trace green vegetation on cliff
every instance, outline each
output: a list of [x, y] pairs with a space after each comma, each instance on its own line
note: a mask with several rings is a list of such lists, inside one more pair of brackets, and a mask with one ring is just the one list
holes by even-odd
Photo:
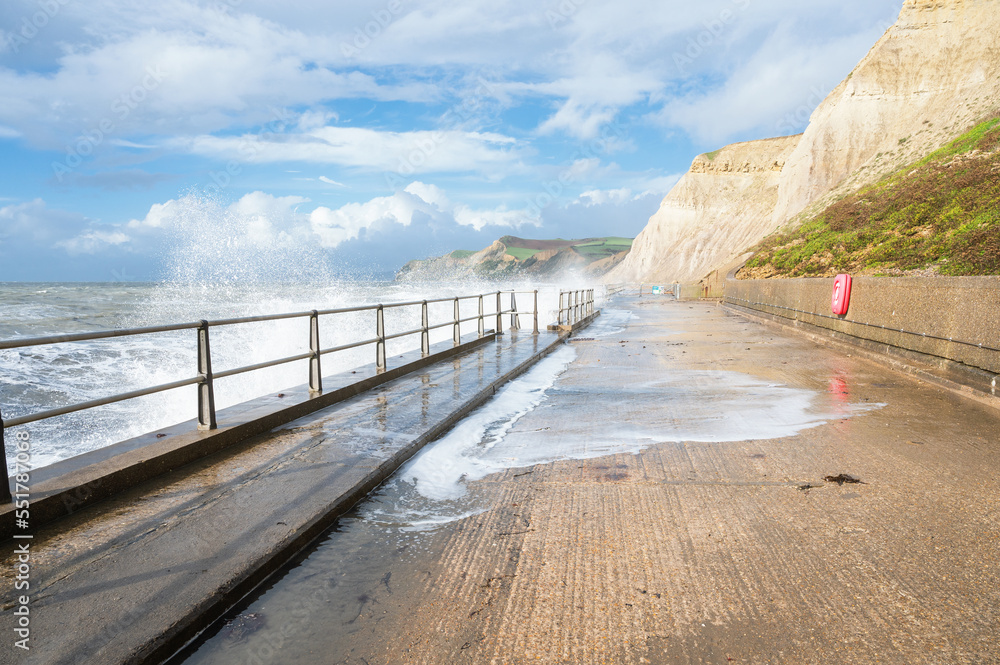
[[905, 274], [923, 271], [945, 275], [1000, 275], [1000, 117], [982, 123], [929, 156], [833, 204], [791, 232], [773, 234], [754, 249], [755, 253], [740, 275], [754, 277], [828, 276], [840, 272], [859, 274]]

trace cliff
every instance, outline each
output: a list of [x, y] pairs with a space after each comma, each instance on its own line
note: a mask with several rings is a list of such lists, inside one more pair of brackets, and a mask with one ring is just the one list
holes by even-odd
[[789, 157], [773, 216], [776, 228], [828, 194], [842, 196], [926, 155], [965, 132], [983, 118], [992, 114], [1000, 102], [1000, 49], [995, 36], [1000, 33], [1000, 7], [995, 0], [906, 0], [898, 20], [840, 85], [817, 108], [795, 151]]
[[500, 279], [521, 276], [553, 278], [572, 272], [599, 277], [618, 264], [628, 253], [633, 240], [626, 238], [591, 238], [579, 240], [539, 240], [505, 236], [484, 249], [476, 252], [458, 250], [441, 257], [410, 261], [400, 269], [396, 276], [396, 281], [433, 281], [471, 278]]
[[638, 281], [687, 282], [696, 281], [714, 268], [731, 262], [748, 247], [754, 244], [773, 230], [772, 215], [777, 202], [779, 183], [787, 159], [798, 143], [799, 135], [730, 145], [714, 153], [697, 156], [687, 173], [663, 200], [659, 209], [636, 239], [631, 252], [618, 267], [607, 274], [606, 281]]
[[[1000, 48], [993, 37], [1000, 32], [1000, 12], [996, 0], [906, 0], [898, 19], [850, 74], [817, 108], [802, 136], [737, 144], [695, 159], [690, 171], [668, 195], [637, 239], [633, 251], [619, 268], [607, 275], [607, 281], [694, 281], [727, 264], [774, 231], [792, 226], [837, 200], [926, 155], [964, 133], [979, 120], [994, 114], [1000, 103]], [[722, 168], [713, 164], [722, 159]]]

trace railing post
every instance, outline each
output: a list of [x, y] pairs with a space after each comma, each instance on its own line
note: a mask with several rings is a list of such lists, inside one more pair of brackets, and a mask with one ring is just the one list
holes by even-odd
[[453, 336], [453, 342], [456, 347], [461, 344], [460, 309], [459, 299], [457, 296], [454, 300], [454, 313]]
[[309, 380], [309, 385], [310, 393], [317, 394], [322, 393], [321, 350], [319, 332], [319, 315], [317, 310], [312, 310], [310, 316], [310, 348], [312, 355], [310, 359]]
[[2, 412], [0, 412], [0, 448], [2, 448], [4, 453], [3, 457], [5, 462], [3, 478], [3, 485], [0, 489], [0, 502], [6, 503], [10, 503], [13, 498], [10, 491], [9, 480], [7, 469], [7, 461], [4, 436], [5, 428], [2, 416]]
[[499, 290], [496, 294], [496, 326], [495, 331], [498, 336], [503, 334], [502, 319], [502, 306], [501, 293]]
[[559, 297], [558, 310], [557, 321], [557, 325], [562, 325], [563, 321], [563, 299], [564, 293], [560, 290]]
[[511, 315], [510, 319], [511, 325], [511, 330], [519, 330], [519, 317], [516, 302], [516, 294], [513, 290], [510, 297]]
[[484, 296], [479, 294], [478, 301], [478, 337], [481, 338], [485, 335], [484, 315]]
[[198, 391], [198, 430], [212, 430], [217, 429], [216, 411], [214, 397], [214, 389], [209, 336], [209, 325], [207, 320], [201, 320], [198, 330], [198, 372], [201, 380]]
[[534, 298], [533, 313], [533, 334], [539, 334], [538, 319], [538, 290], [536, 289], [533, 294]]
[[383, 304], [377, 305], [377, 330], [376, 335], [377, 339], [376, 346], [376, 368], [377, 372], [383, 372], [386, 368], [385, 326], [384, 321], [384, 313]]
[[428, 304], [426, 300], [422, 301], [421, 320], [421, 351], [423, 358], [430, 354], [429, 328], [429, 317]]

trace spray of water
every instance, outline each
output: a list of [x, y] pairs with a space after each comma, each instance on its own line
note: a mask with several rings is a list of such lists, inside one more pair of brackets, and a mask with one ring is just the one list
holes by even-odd
[[[523, 284], [468, 283], [409, 284], [377, 281], [363, 275], [346, 276], [341, 266], [332, 265], [306, 229], [292, 221], [287, 202], [249, 201], [230, 205], [191, 195], [166, 203], [142, 223], [155, 226], [168, 237], [161, 263], [165, 266], [163, 279], [155, 284], [51, 285], [41, 289], [29, 288], [4, 299], [3, 337], [134, 327], [404, 301], [536, 286]], [[180, 332], [0, 352], [0, 397], [7, 418], [192, 377], [197, 373], [195, 331]], [[196, 411], [196, 391], [189, 387], [32, 424], [36, 467], [194, 418]], [[220, 371], [308, 352], [308, 325], [305, 318], [212, 329], [213, 369]], [[222, 408], [307, 382], [306, 360], [216, 381], [217, 408]], [[375, 336], [375, 314], [369, 312], [321, 318], [321, 345], [327, 348]], [[366, 347], [324, 357], [324, 374], [336, 373], [374, 362], [374, 350]], [[397, 309], [387, 320], [389, 334], [419, 327], [419, 308]], [[559, 286], [543, 287], [540, 297], [541, 325], [555, 320]], [[390, 356], [419, 347], [420, 339], [412, 336], [389, 343]], [[431, 307], [431, 320], [443, 321], [451, 318], [451, 302]], [[444, 327], [432, 335], [432, 344], [450, 339], [451, 331]], [[522, 296], [518, 307], [530, 310], [530, 296]], [[475, 330], [475, 321], [462, 328], [465, 335]], [[581, 289], [579, 281], [564, 284]]]

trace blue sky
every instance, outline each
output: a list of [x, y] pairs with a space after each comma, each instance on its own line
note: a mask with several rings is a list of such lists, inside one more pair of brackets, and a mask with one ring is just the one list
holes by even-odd
[[170, 0], [140, 4], [127, 0], [6, 0], [0, 8], [0, 281], [171, 279], [194, 249], [271, 257], [278, 278], [304, 277], [320, 264], [337, 272], [374, 273], [396, 269], [407, 260], [485, 246], [501, 235], [577, 238], [599, 235], [635, 236], [695, 156], [729, 143], [801, 132], [821, 99], [847, 74], [898, 16], [901, 0], [710, 0], [698, 3], [663, 0], [554, 0], [550, 1], [414, 0], [267, 2], [263, 0]]

